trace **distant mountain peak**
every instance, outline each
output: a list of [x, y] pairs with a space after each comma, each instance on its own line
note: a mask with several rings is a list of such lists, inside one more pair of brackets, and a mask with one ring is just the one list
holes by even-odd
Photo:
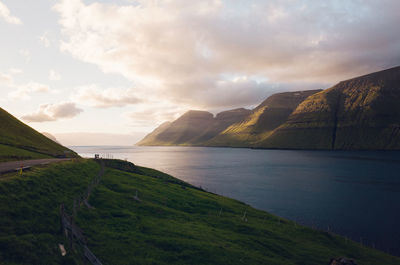
[[41, 132], [43, 135], [55, 142], [59, 143], [54, 135], [51, 134], [47, 132]]

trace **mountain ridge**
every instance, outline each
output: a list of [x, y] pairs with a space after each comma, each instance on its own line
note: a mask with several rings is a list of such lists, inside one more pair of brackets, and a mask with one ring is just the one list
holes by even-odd
[[305, 98], [323, 90], [310, 90], [306, 91], [300, 91], [276, 93], [264, 100], [261, 104], [257, 106], [247, 118], [238, 123], [233, 124], [224, 131], [206, 143], [207, 145], [216, 146], [221, 146], [234, 143], [238, 147], [245, 147], [257, 142], [266, 137], [276, 128], [284, 122], [293, 111]]
[[[280, 149], [352, 150], [400, 150], [400, 97], [400, 66], [342, 81], [328, 89], [322, 90], [312, 90], [278, 93], [270, 96], [240, 120], [231, 124], [207, 140], [199, 138], [197, 142], [188, 142], [184, 143], [177, 141], [167, 142], [163, 141], [153, 142], [153, 145], [191, 145], [210, 146], [243, 147]], [[194, 123], [190, 129], [195, 130], [200, 134], [204, 127]], [[170, 130], [174, 126], [174, 122], [169, 125]], [[139, 142], [144, 146], [148, 143]]]
[[[138, 145], [200, 145], [213, 137], [225, 129], [232, 124], [246, 117], [251, 111], [243, 108], [239, 108], [218, 113], [215, 117], [212, 113], [205, 111], [192, 110], [188, 111], [176, 120], [170, 123], [166, 122], [162, 124], [138, 143]], [[197, 129], [201, 126], [202, 130]]]
[[400, 67], [393, 68], [340, 82], [334, 86], [310, 97], [301, 103], [291, 115], [286, 123], [279, 128], [267, 139], [263, 142], [258, 144], [257, 147], [270, 148], [309, 149], [344, 150], [400, 150], [400, 107], [398, 103], [400, 99]]

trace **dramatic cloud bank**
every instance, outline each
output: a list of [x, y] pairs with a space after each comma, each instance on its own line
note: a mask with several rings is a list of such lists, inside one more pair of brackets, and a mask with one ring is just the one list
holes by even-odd
[[[137, 89], [148, 93], [149, 97], [159, 95], [171, 102], [186, 103], [194, 106], [214, 107], [247, 105], [256, 103], [277, 90], [288, 90], [304, 83], [303, 89], [314, 88], [318, 85], [329, 84], [351, 77], [400, 64], [400, 35], [397, 30], [400, 23], [400, 2], [396, 0], [357, 0], [353, 1], [339, 0], [317, 1], [310, 0], [232, 1], [213, 0], [197, 1], [176, 0], [162, 1], [152, 1], [144, 0], [132, 1], [132, 5], [121, 6], [114, 4], [97, 3], [87, 4], [80, 0], [62, 0], [53, 7], [59, 14], [64, 38], [60, 48], [80, 60], [98, 65], [105, 72], [120, 73], [137, 84]], [[99, 93], [95, 92], [96, 101], [103, 107], [109, 105]]]
[[37, 111], [33, 113], [25, 115], [20, 118], [28, 122], [38, 122], [55, 121], [62, 118], [72, 118], [78, 115], [83, 110], [76, 107], [75, 103], [69, 102], [63, 102], [56, 104], [49, 104], [41, 105]]

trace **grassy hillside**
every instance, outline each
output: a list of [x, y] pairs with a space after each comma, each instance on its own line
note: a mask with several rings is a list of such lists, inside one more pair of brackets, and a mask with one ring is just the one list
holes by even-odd
[[4, 110], [0, 108], [0, 161], [39, 158], [68, 156], [73, 157], [77, 156], [74, 152], [66, 148], [46, 137], [20, 121]]
[[287, 122], [277, 129], [264, 141], [256, 145], [260, 147], [273, 148], [320, 149], [351, 150], [400, 150], [400, 66], [391, 69], [344, 81], [331, 88], [316, 94], [308, 98], [298, 106], [296, 110], [292, 113]]
[[289, 116], [297, 106], [309, 96], [321, 91], [322, 90], [311, 90], [305, 91], [288, 92], [275, 94], [269, 97], [256, 108], [252, 112], [247, 118], [237, 123], [233, 124], [217, 136], [205, 143], [205, 145], [220, 146], [231, 146], [242, 147], [251, 146], [269, 136], [272, 132], [272, 131], [285, 122]]
[[[82, 208], [78, 213], [77, 223], [82, 229], [88, 240], [88, 248], [105, 264], [266, 264], [283, 265], [300, 264], [315, 265], [328, 264], [330, 258], [340, 256], [354, 257], [360, 264], [367, 265], [381, 264], [390, 265], [400, 264], [400, 259], [360, 245], [335, 235], [306, 228], [251, 207], [238, 201], [203, 191], [155, 170], [135, 167], [122, 161], [112, 161], [108, 163], [99, 186], [92, 193], [88, 202], [93, 208]], [[73, 198], [84, 191], [91, 180], [98, 174], [100, 167], [96, 162], [80, 160], [73, 162], [65, 162], [27, 172], [23, 177], [10, 175], [0, 180], [0, 264], [84, 264], [78, 245], [71, 249], [60, 231], [59, 205], [65, 202], [67, 211], [71, 211]], [[64, 243], [67, 249], [67, 255], [62, 257], [57, 247], [57, 243]], [[140, 201], [133, 199], [137, 192]]]
[[97, 163], [82, 160], [74, 162], [65, 162], [35, 169], [27, 172], [21, 177], [11, 174], [0, 177], [0, 264], [76, 264], [74, 260], [80, 260], [74, 256], [61, 257], [58, 247], [59, 243], [67, 244], [60, 230], [59, 205], [64, 202], [71, 209], [73, 198], [84, 191], [92, 178], [98, 173], [99, 167]]
[[10, 161], [17, 160], [34, 159], [38, 159], [51, 158], [51, 156], [43, 154], [37, 153], [7, 145], [4, 145], [0, 144], [0, 162]]

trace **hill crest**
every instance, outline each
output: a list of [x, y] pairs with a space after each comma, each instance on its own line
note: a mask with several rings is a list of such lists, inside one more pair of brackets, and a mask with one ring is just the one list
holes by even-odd
[[25, 124], [0, 107], [0, 160], [4, 161], [9, 160], [14, 160], [38, 158], [59, 157], [77, 157], [78, 155], [71, 150], [57, 143]]

